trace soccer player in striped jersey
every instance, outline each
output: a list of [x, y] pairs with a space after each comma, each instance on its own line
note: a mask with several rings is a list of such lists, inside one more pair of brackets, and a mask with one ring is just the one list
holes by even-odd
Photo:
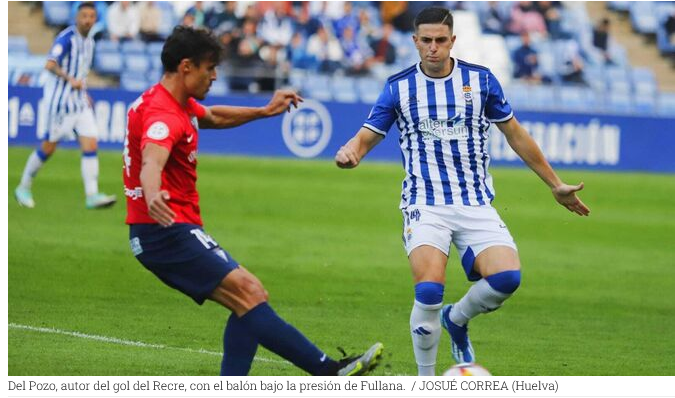
[[[449, 56], [455, 40], [452, 14], [444, 8], [432, 7], [422, 10], [416, 17], [413, 39], [421, 59], [419, 63], [390, 77], [366, 121], [356, 135], [337, 152], [335, 159], [338, 167], [355, 168], [367, 153], [385, 137], [395, 122], [400, 132], [399, 140], [406, 176], [403, 182], [400, 206], [404, 217], [403, 239], [415, 283], [415, 298], [410, 320], [410, 328], [419, 375], [434, 375], [437, 349], [442, 327], [449, 331], [453, 358], [459, 363], [476, 361], [468, 334], [468, 321], [477, 315], [495, 310], [519, 288], [521, 267], [515, 243], [504, 223], [491, 205], [496, 193], [488, 170], [489, 160], [487, 145], [490, 124], [496, 123], [512, 148], [549, 187], [556, 201], [571, 211], [585, 217], [590, 211], [575, 195], [584, 185], [566, 185], [555, 173], [532, 138], [516, 119], [498, 81], [488, 68], [468, 63]], [[456, 246], [467, 278], [476, 282], [456, 304], [443, 306], [445, 271], [451, 243]]]
[[89, 96], [86, 91], [86, 78], [91, 66], [94, 50], [94, 39], [88, 36], [97, 18], [94, 3], [84, 2], [78, 6], [75, 25], [69, 27], [60, 32], [51, 48], [45, 68], [49, 72], [47, 81], [44, 87], [44, 101], [47, 107], [47, 135], [38, 149], [32, 152], [26, 163], [20, 184], [15, 190], [15, 197], [21, 206], [33, 208], [35, 204], [31, 190], [33, 180], [46, 161], [55, 152], [59, 140], [77, 134], [82, 152], [81, 171], [86, 195], [85, 206], [90, 209], [108, 207], [116, 202], [116, 196], [103, 194], [98, 191], [99, 164], [97, 154], [97, 139], [98, 131]]

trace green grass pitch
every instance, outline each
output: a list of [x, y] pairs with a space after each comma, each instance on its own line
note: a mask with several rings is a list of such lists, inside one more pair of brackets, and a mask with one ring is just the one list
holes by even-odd
[[[494, 203], [517, 241], [524, 270], [522, 288], [497, 312], [477, 317], [470, 326], [478, 361], [497, 375], [674, 375], [675, 371], [675, 180], [672, 175], [623, 174], [565, 171], [560, 173], [568, 183], [586, 182], [581, 198], [593, 209], [590, 218], [580, 218], [556, 204], [544, 184], [529, 170], [494, 168], [497, 197]], [[338, 170], [332, 162], [200, 156], [199, 185], [205, 229], [239, 261], [260, 277], [270, 294], [271, 305], [329, 354], [338, 357], [337, 345], [354, 353], [379, 340], [386, 346], [384, 365], [375, 372], [381, 375], [416, 374], [408, 327], [413, 292], [410, 273], [401, 242], [401, 217], [398, 205], [402, 169], [396, 164], [365, 162], [353, 171]], [[34, 184], [35, 209], [20, 208], [11, 197], [8, 206], [8, 375], [214, 375], [219, 371], [222, 329], [230, 312], [210, 302], [198, 308], [190, 299], [162, 284], [133, 258], [129, 248], [121, 181], [121, 153], [101, 151], [101, 190], [118, 194], [123, 201], [110, 210], [85, 211], [78, 152], [60, 149], [41, 172]], [[298, 375], [302, 372], [261, 347], [251, 375]], [[457, 300], [468, 287], [453, 250], [448, 270], [445, 302]], [[29, 153], [29, 148], [9, 147], [8, 186], [11, 196]], [[448, 337], [442, 336], [437, 372], [451, 366]]]

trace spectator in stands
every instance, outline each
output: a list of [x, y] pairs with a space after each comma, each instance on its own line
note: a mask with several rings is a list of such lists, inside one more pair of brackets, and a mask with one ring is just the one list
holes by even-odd
[[107, 15], [107, 27], [110, 39], [114, 41], [134, 40], [137, 39], [140, 29], [140, 16], [138, 8], [129, 1], [121, 1], [113, 3], [109, 8]]
[[374, 62], [387, 65], [393, 65], [396, 61], [396, 49], [391, 42], [391, 36], [394, 32], [394, 27], [390, 24], [384, 24], [382, 28], [382, 37], [371, 42], [371, 48], [374, 54], [373, 59]]
[[237, 5], [235, 1], [229, 1], [225, 3], [223, 10], [215, 11], [208, 16], [207, 25], [217, 34], [222, 35], [228, 32], [236, 35], [239, 33], [233, 32], [235, 29], [239, 29], [242, 21], [239, 20], [236, 15], [236, 9]]
[[529, 33], [525, 32], [521, 34], [522, 45], [517, 49], [515, 51], [513, 56], [514, 60], [514, 77], [517, 79], [522, 79], [531, 83], [538, 83], [542, 81], [542, 77], [538, 72], [538, 60], [537, 53], [531, 46], [531, 41]]
[[155, 2], [151, 1], [142, 1], [139, 6], [139, 16], [140, 22], [139, 26], [140, 36], [143, 41], [153, 42], [154, 41], [164, 41], [160, 33], [160, 27], [162, 19], [162, 11], [157, 7]]
[[503, 15], [502, 14], [498, 5], [498, 2], [494, 1], [490, 1], [487, 9], [484, 10], [481, 15], [482, 26], [484, 33], [504, 35], [507, 33], [506, 27], [508, 26], [508, 17]]
[[372, 61], [371, 51], [368, 45], [360, 40], [351, 26], [346, 26], [343, 31], [340, 41], [344, 55], [343, 63], [346, 68], [348, 74], [357, 75], [367, 74], [369, 70], [369, 65]]
[[289, 44], [293, 35], [293, 20], [289, 17], [286, 6], [283, 2], [275, 2], [273, 7], [266, 11], [259, 25], [259, 36], [266, 42], [275, 47], [284, 47]]
[[242, 28], [242, 36], [237, 45], [236, 59], [239, 66], [251, 66], [262, 65], [262, 59], [260, 56], [260, 51], [265, 43], [257, 34], [257, 21], [252, 19], [245, 19]]
[[202, 1], [196, 1], [193, 6], [189, 7], [186, 12], [185, 16], [189, 15], [192, 16], [192, 27], [201, 27], [205, 26], [206, 18], [206, 11], [204, 10], [204, 6]]
[[298, 69], [317, 69], [317, 64], [316, 59], [307, 52], [307, 45], [305, 37], [300, 32], [296, 32], [293, 36], [290, 44], [287, 49], [288, 53], [286, 58], [290, 61], [291, 67]]
[[664, 24], [664, 28], [666, 31], [667, 37], [669, 38], [669, 42], [673, 45], [675, 45], [675, 11], [673, 11], [669, 17], [665, 20]]
[[332, 35], [328, 31], [324, 26], [321, 26], [314, 35], [309, 38], [307, 46], [307, 52], [316, 62], [319, 71], [331, 73], [339, 69], [340, 69], [343, 56], [342, 48], [339, 41]]
[[511, 22], [509, 28], [510, 33], [521, 35], [519, 34], [526, 32], [537, 35], [542, 37], [547, 35], [547, 30], [545, 21], [542, 15], [537, 10], [531, 1], [521, 1], [514, 5], [511, 15]]
[[604, 18], [596, 24], [593, 30], [593, 39], [592, 37], [593, 46], [600, 51], [605, 62], [605, 63], [610, 65], [614, 63], [609, 52], [609, 42], [610, 40], [609, 35], [610, 21], [608, 18]]
[[377, 26], [373, 22], [366, 8], [360, 8], [358, 12], [359, 26], [359, 36], [364, 39], [369, 43], [376, 39], [379, 35], [379, 31]]
[[553, 40], [566, 39], [570, 38], [569, 33], [565, 32], [562, 26], [562, 18], [559, 9], [560, 5], [556, 2], [544, 1], [538, 1], [536, 4], [537, 9], [544, 19], [548, 36]]
[[394, 26], [396, 30], [403, 32], [413, 32], [413, 22], [415, 14], [411, 13], [408, 8], [408, 1], [383, 1], [380, 6], [381, 15], [383, 23], [390, 23]]
[[586, 85], [587, 84], [583, 76], [583, 72], [584, 64], [577, 41], [573, 40], [566, 40], [565, 43], [566, 43], [562, 53], [562, 59], [561, 76], [564, 82]]
[[305, 41], [307, 39], [316, 33], [321, 25], [318, 19], [312, 16], [310, 12], [310, 8], [307, 3], [303, 3], [303, 7], [296, 13], [297, 17], [294, 21], [294, 32], [300, 33]]
[[352, 30], [352, 33], [357, 33], [359, 30], [359, 20], [355, 12], [354, 13], [352, 2], [346, 1], [343, 6], [344, 13], [341, 18], [337, 19], [333, 22], [334, 31], [337, 38], [342, 39], [344, 31], [349, 28]]

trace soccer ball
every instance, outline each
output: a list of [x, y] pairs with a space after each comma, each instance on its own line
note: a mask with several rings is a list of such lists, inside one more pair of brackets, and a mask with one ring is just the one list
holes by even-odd
[[480, 365], [475, 363], [462, 363], [453, 366], [444, 373], [443, 376], [491, 376], [491, 373], [486, 369]]

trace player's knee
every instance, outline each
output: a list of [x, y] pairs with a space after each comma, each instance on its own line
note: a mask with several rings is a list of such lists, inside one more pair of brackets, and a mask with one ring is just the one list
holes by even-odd
[[508, 294], [513, 294], [517, 290], [520, 285], [521, 281], [521, 270], [510, 270], [501, 272], [488, 276], [485, 278], [488, 283], [492, 288], [501, 293]]
[[262, 284], [257, 279], [253, 278], [245, 278], [241, 283], [240, 289], [243, 294], [245, 300], [251, 308], [252, 308], [261, 303], [266, 302], [268, 298], [268, 294]]
[[434, 305], [442, 303], [443, 299], [444, 291], [444, 285], [440, 283], [434, 282], [420, 282], [415, 285], [415, 300], [420, 303], [426, 305]]

